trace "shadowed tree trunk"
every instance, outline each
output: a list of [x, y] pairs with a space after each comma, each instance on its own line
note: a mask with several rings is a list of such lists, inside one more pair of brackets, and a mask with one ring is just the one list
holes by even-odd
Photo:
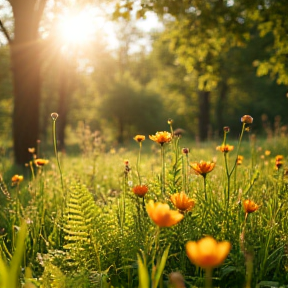
[[210, 122], [210, 118], [209, 114], [210, 110], [210, 101], [209, 97], [210, 95], [210, 91], [198, 91], [199, 110], [198, 121], [199, 121], [198, 125], [199, 141], [203, 141], [207, 140]]
[[28, 162], [31, 156], [28, 152], [28, 147], [36, 147], [36, 142], [39, 136], [39, 121], [40, 87], [40, 61], [41, 45], [38, 30], [40, 20], [42, 15], [46, 0], [39, 1], [35, 0], [9, 0], [13, 10], [15, 24], [14, 25], [14, 39], [10, 41], [12, 73], [13, 73], [14, 97], [13, 128], [13, 137], [15, 162], [22, 165]]

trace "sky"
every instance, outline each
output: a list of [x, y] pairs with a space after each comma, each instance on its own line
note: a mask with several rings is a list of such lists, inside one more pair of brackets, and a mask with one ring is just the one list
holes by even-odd
[[[96, 36], [98, 29], [104, 37], [108, 44], [108, 48], [112, 50], [116, 49], [119, 45], [117, 38], [117, 27], [115, 23], [104, 18], [103, 10], [95, 8], [84, 11], [84, 17], [81, 18], [86, 21], [78, 21], [78, 23], [81, 22], [81, 23], [91, 21], [91, 25], [89, 26], [89, 32], [91, 37], [93, 37], [93, 32]], [[146, 19], [142, 19], [135, 21], [135, 26], [143, 32], [143, 38], [139, 39], [135, 43], [131, 44], [130, 53], [136, 52], [140, 50], [144, 46], [148, 52], [151, 48], [151, 44], [149, 36], [149, 32], [153, 30], [160, 30], [164, 29], [162, 23], [158, 19], [156, 14], [152, 12], [148, 12], [146, 15]], [[7, 15], [11, 15], [12, 11], [10, 6], [6, 0], [0, 0], [0, 19], [7, 25], [12, 25], [12, 23], [7, 23]], [[66, 40], [70, 37], [70, 41], [72, 37], [72, 30], [74, 34], [75, 38], [78, 37], [83, 40], [85, 35], [81, 35], [75, 36], [75, 30], [77, 33], [77, 26], [70, 22], [68, 26], [72, 29], [70, 33], [68, 29], [65, 30], [68, 38], [64, 37], [62, 38]], [[51, 22], [55, 21], [52, 11], [51, 6], [45, 10], [46, 16]], [[6, 44], [7, 42], [2, 32], [0, 30], [0, 45]], [[105, 7], [105, 13], [111, 14], [113, 10], [113, 7]], [[40, 30], [43, 36], [44, 37], [48, 35], [48, 29], [46, 32], [44, 26]], [[135, 1], [135, 8], [139, 7], [139, 2]], [[62, 17], [61, 21], [65, 24], [66, 18]], [[53, 1], [49, 1], [47, 5], [53, 5]], [[88, 29], [82, 29], [82, 31], [87, 31]], [[131, 16], [135, 19], [135, 14]]]

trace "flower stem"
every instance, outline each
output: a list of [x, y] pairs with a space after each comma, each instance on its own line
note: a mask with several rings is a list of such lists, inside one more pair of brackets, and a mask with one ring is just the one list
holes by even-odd
[[162, 167], [161, 180], [161, 190], [163, 198], [165, 198], [165, 153], [164, 146], [162, 143], [161, 148], [161, 163]]
[[207, 201], [207, 197], [206, 186], [206, 174], [203, 174], [204, 184], [204, 189], [205, 201]]
[[207, 268], [205, 271], [205, 288], [212, 288], [212, 273], [213, 269], [211, 268]]
[[139, 184], [140, 186], [141, 184], [141, 178], [140, 173], [140, 169], [139, 165], [140, 167], [141, 156], [142, 142], [140, 142], [139, 145], [139, 150], [137, 160], [137, 166], [136, 170], [137, 168], [137, 173]]
[[60, 174], [62, 190], [64, 193], [64, 189], [63, 178], [62, 171], [58, 155], [57, 147], [56, 134], [56, 118], [54, 121], [54, 118], [52, 124], [53, 142], [55, 155], [59, 170]]

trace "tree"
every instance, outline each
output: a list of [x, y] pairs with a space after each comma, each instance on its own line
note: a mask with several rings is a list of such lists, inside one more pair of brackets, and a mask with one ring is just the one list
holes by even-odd
[[41, 57], [41, 52], [44, 48], [38, 32], [40, 22], [47, 0], [28, 0], [24, 1], [18, 0], [9, 0], [13, 11], [14, 23], [14, 36], [12, 40], [2, 22], [2, 30], [5, 34], [10, 47], [11, 59], [12, 76], [14, 88], [14, 101], [13, 124], [13, 135], [15, 162], [18, 164], [23, 164], [29, 161], [31, 156], [28, 151], [28, 147], [36, 147], [36, 143], [39, 136], [39, 119], [40, 97], [40, 79]]

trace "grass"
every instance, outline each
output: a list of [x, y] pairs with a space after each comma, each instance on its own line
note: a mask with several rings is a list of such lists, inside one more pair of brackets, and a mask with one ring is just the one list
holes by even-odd
[[[168, 144], [164, 144], [165, 156], [163, 169], [160, 145], [147, 139], [143, 143], [140, 162], [137, 168], [139, 145], [134, 141], [125, 147], [114, 150], [107, 147], [100, 134], [87, 133], [79, 142], [80, 156], [58, 153], [63, 175], [59, 174], [58, 160], [50, 154], [49, 163], [41, 168], [32, 165], [35, 175], [33, 179], [30, 165], [25, 168], [23, 181], [11, 186], [11, 177], [15, 174], [21, 174], [11, 164], [11, 155], [1, 154], [1, 179], [0, 244], [1, 258], [7, 272], [12, 271], [16, 287], [149, 287], [202, 287], [207, 284], [205, 270], [191, 263], [186, 255], [185, 246], [188, 241], [197, 241], [209, 234], [218, 241], [228, 240], [233, 247], [223, 263], [213, 270], [212, 287], [255, 287], [260, 281], [274, 281], [283, 286], [288, 283], [287, 270], [288, 226], [287, 222], [288, 188], [288, 179], [286, 167], [288, 138], [258, 139], [246, 130], [238, 153], [244, 156], [243, 163], [235, 168], [229, 179], [229, 197], [227, 198], [228, 180], [224, 153], [215, 150], [223, 142], [196, 143], [184, 138], [175, 138]], [[184, 219], [172, 227], [160, 228], [151, 220], [146, 211], [148, 201], [167, 203], [172, 210], [177, 210], [169, 199], [170, 195], [183, 191], [196, 202], [192, 211], [184, 212]], [[205, 177], [195, 174], [189, 166], [185, 166], [186, 156], [181, 152], [184, 147], [189, 148], [188, 163], [201, 160], [217, 162], [215, 168]], [[237, 140], [230, 140], [227, 133], [227, 143], [236, 147], [225, 155], [230, 171], [235, 163]], [[138, 168], [142, 183], [148, 186], [148, 192], [143, 199], [133, 194], [132, 188], [139, 183]], [[255, 212], [246, 215], [242, 205], [247, 198], [260, 206]], [[21, 263], [11, 260], [19, 257], [22, 235], [23, 222], [27, 228]], [[283, 166], [275, 170], [275, 156], [284, 155]], [[0, 273], [0, 287], [5, 287], [8, 276]], [[173, 283], [176, 274], [180, 277], [178, 286]]]

